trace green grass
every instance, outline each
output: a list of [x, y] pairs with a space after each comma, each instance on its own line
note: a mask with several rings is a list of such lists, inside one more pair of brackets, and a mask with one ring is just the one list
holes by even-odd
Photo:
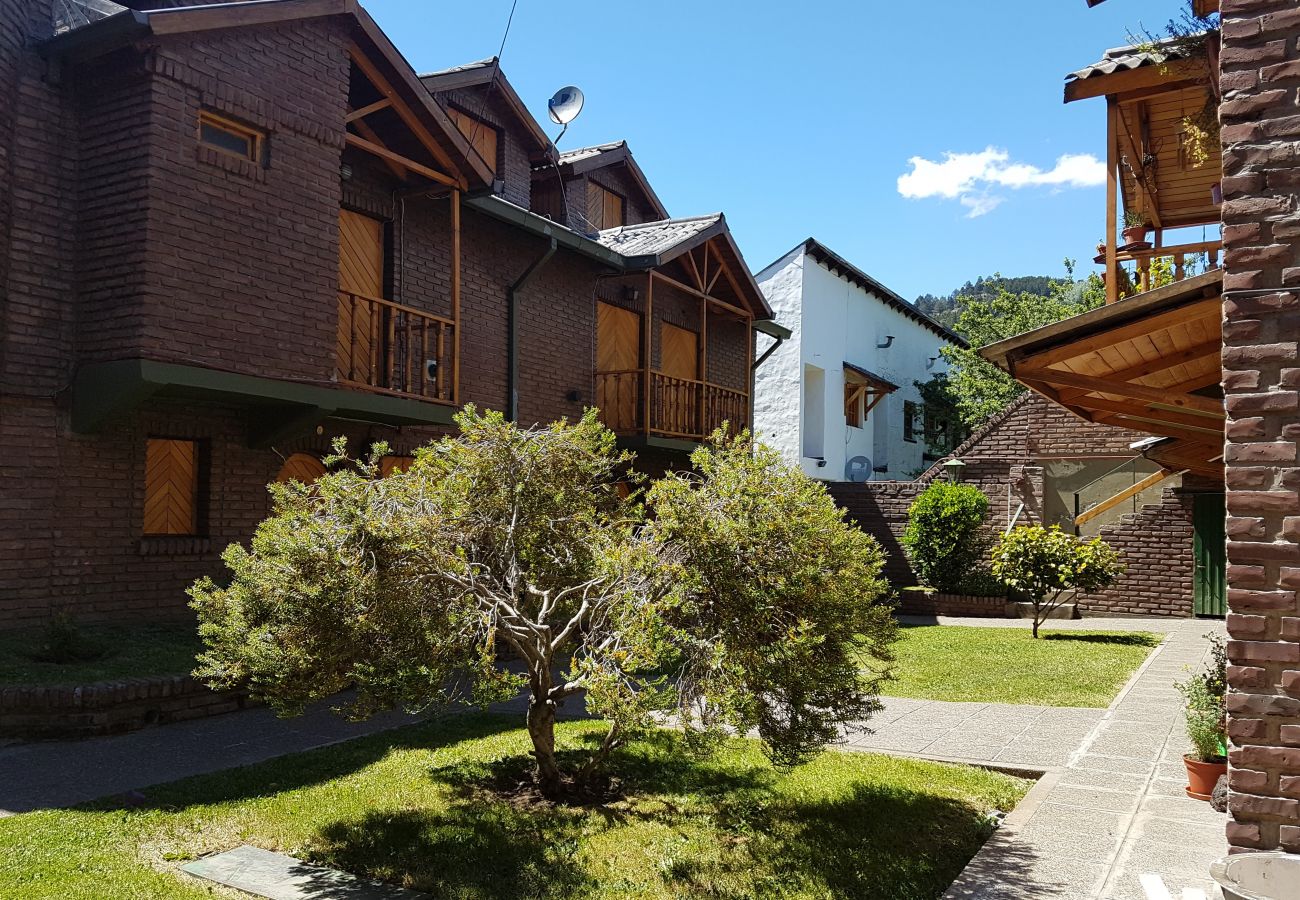
[[190, 672], [194, 666], [194, 657], [200, 646], [195, 625], [190, 623], [123, 626], [86, 626], [78, 628], [77, 655], [82, 658], [66, 662], [53, 662], [39, 659], [49, 634], [41, 628], [0, 633], [0, 684], [77, 685], [129, 677], [182, 674]]
[[[482, 787], [491, 777], [526, 766], [527, 738], [517, 719], [475, 714], [428, 723], [278, 760], [149, 789], [145, 804], [128, 810], [107, 803], [0, 818], [0, 896], [28, 898], [211, 898], [211, 889], [177, 871], [184, 860], [247, 842], [449, 898], [741, 898], [938, 897], [985, 839], [987, 811], [1014, 807], [1029, 782], [990, 771], [866, 754], [830, 752], [790, 772], [773, 770], [754, 741], [732, 740], [716, 755], [700, 761], [682, 754], [679, 735], [666, 732], [619, 750], [616, 763], [624, 798], [601, 806], [561, 808], [512, 803]], [[562, 724], [560, 744], [573, 749], [598, 738], [598, 722]]]
[[1053, 631], [1048, 624], [1035, 641], [1029, 629], [936, 625], [901, 627], [894, 668], [897, 679], [883, 686], [883, 694], [908, 698], [1057, 706], [1106, 707], [1159, 641], [1162, 636], [1147, 632]]

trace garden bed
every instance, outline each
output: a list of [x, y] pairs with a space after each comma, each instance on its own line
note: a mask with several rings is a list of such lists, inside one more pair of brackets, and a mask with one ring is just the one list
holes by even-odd
[[[488, 787], [526, 768], [528, 739], [515, 718], [472, 715], [446, 718], [312, 752], [149, 789], [127, 809], [108, 801], [74, 809], [35, 812], [0, 820], [0, 896], [62, 899], [76, 896], [210, 897], [209, 888], [178, 871], [185, 860], [247, 843], [443, 897], [647, 898], [779, 896], [789, 898], [841, 896], [938, 897], [987, 837], [989, 812], [1013, 808], [1028, 788], [1027, 781], [979, 769], [856, 753], [829, 752], [787, 773], [772, 769], [754, 741], [732, 740], [715, 756], [700, 760], [682, 754], [679, 734], [663, 732], [617, 751], [620, 798], [581, 809], [513, 801]], [[572, 721], [558, 729], [562, 746], [577, 747], [599, 738], [600, 723]]]

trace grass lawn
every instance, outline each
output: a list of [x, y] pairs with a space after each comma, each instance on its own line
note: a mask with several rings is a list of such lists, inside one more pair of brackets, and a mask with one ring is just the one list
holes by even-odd
[[1147, 632], [1050, 631], [1050, 622], [1036, 641], [1028, 628], [978, 627], [944, 625], [903, 627], [896, 647], [895, 680], [883, 686], [882, 694], [907, 698], [1057, 706], [1106, 707], [1134, 671], [1160, 641], [1162, 636]]
[[[670, 752], [681, 738], [667, 731], [618, 751], [624, 798], [598, 807], [558, 808], [511, 802], [482, 785], [527, 766], [527, 739], [518, 719], [476, 714], [445, 719], [278, 760], [149, 789], [144, 805], [128, 809], [101, 802], [74, 809], [33, 812], [0, 820], [0, 896], [29, 898], [211, 898], [213, 890], [177, 871], [182, 861], [247, 842], [451, 898], [741, 898], [938, 897], [984, 840], [986, 812], [1015, 806], [1030, 783], [984, 770], [873, 755], [830, 752], [791, 772], [774, 771], [753, 741], [733, 740], [717, 755], [701, 761]], [[575, 747], [599, 735], [598, 723], [578, 722], [560, 726], [560, 745]]]
[[74, 659], [68, 662], [52, 662], [39, 658], [50, 636], [41, 628], [0, 633], [0, 684], [76, 685], [121, 678], [189, 673], [194, 667], [194, 657], [200, 646], [195, 625], [189, 623], [124, 626], [90, 625], [78, 628]]

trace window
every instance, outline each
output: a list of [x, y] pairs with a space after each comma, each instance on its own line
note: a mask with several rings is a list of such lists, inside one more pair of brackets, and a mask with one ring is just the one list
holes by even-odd
[[587, 219], [595, 229], [602, 230], [621, 226], [625, 224], [625, 203], [623, 197], [593, 182], [588, 182], [588, 202]]
[[904, 439], [909, 442], [916, 442], [918, 434], [922, 431], [921, 414], [921, 405], [913, 401], [903, 401], [903, 413], [904, 417], [903, 426]]
[[477, 118], [454, 107], [447, 107], [448, 114], [462, 134], [470, 143], [495, 176], [498, 165], [498, 132], [496, 128]]
[[848, 427], [862, 428], [865, 418], [863, 406], [863, 402], [866, 391], [866, 385], [846, 382], [844, 388], [845, 420]]
[[143, 533], [147, 536], [196, 536], [200, 529], [199, 491], [201, 460], [201, 449], [198, 441], [152, 438], [147, 441], [145, 469], [145, 493]]
[[199, 112], [198, 137], [200, 144], [213, 150], [259, 164], [264, 162], [265, 133], [261, 131], [207, 110], [203, 110]]

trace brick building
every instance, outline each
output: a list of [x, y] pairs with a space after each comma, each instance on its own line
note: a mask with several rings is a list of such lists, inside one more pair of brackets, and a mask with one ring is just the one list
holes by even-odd
[[[395, 466], [416, 446], [448, 430], [454, 410], [467, 403], [501, 410], [522, 423], [548, 421], [595, 404], [649, 467], [670, 465], [723, 419], [747, 425], [755, 328], [780, 334], [720, 214], [670, 220], [629, 153], [598, 148], [581, 168], [555, 151], [493, 60], [419, 78], [361, 7], [351, 0], [288, 0], [203, 6], [132, 0], [130, 8], [102, 0], [2, 0], [0, 9], [0, 437], [0, 629], [36, 623], [58, 609], [86, 619], [185, 615], [184, 589], [197, 575], [217, 573], [221, 549], [248, 536], [269, 507], [265, 485], [279, 477], [313, 478], [332, 436], [390, 443]], [[549, 171], [565, 181], [572, 212], [599, 196], [600, 222], [533, 208], [534, 186]]]

